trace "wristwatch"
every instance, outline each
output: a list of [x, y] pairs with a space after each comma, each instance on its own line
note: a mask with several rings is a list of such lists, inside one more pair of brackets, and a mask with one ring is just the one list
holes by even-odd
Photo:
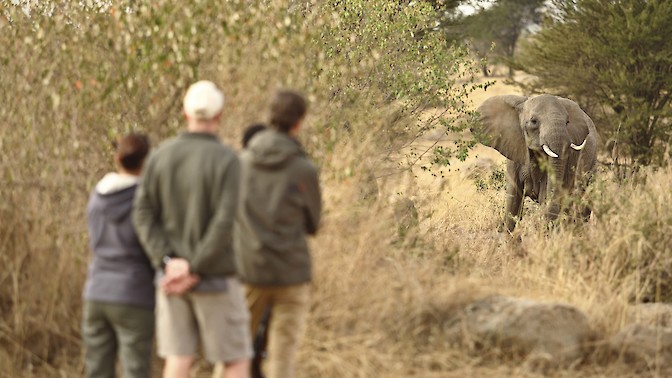
[[162, 258], [161, 265], [162, 270], [165, 270], [166, 265], [169, 263], [172, 258], [172, 257], [167, 255]]

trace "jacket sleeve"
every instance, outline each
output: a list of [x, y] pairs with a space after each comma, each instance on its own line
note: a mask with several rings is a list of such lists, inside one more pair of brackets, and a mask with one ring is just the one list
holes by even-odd
[[194, 257], [191, 261], [190, 268], [192, 273], [203, 274], [207, 274], [209, 266], [217, 265], [216, 261], [221, 258], [221, 252], [232, 253], [233, 237], [233, 227], [238, 204], [240, 167], [237, 157], [233, 156], [229, 163], [225, 165], [224, 169], [218, 176], [217, 190], [213, 192], [213, 201], [215, 208], [215, 213], [202, 238], [196, 247]]
[[162, 266], [162, 261], [165, 256], [170, 256], [174, 254], [171, 244], [161, 224], [161, 215], [157, 201], [158, 201], [156, 177], [154, 177], [152, 167], [152, 159], [148, 159], [146, 166], [135, 195], [132, 218], [136, 232], [141, 243], [153, 266], [158, 269]]
[[318, 173], [316, 168], [311, 163], [311, 168], [312, 168], [304, 181], [305, 189], [303, 194], [305, 206], [304, 210], [306, 218], [306, 232], [311, 235], [315, 235], [320, 227], [321, 209], [322, 207]]

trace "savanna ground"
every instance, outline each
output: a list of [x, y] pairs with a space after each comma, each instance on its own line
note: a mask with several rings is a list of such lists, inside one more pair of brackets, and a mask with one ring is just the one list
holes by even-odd
[[[496, 351], [482, 352], [449, 344], [442, 315], [463, 303], [492, 294], [571, 304], [586, 313], [599, 341], [609, 337], [633, 320], [627, 309], [642, 301], [665, 301], [669, 295], [668, 276], [672, 221], [669, 211], [671, 170], [645, 171], [636, 179], [618, 183], [602, 164], [588, 198], [595, 211], [588, 224], [567, 222], [548, 229], [540, 207], [527, 199], [524, 218], [513, 235], [499, 232], [504, 213], [505, 159], [493, 149], [478, 144], [464, 162], [454, 161], [446, 168], [422, 169], [432, 157], [417, 155], [435, 146], [450, 146], [457, 135], [432, 132], [379, 161], [373, 172], [378, 190], [377, 200], [355, 201], [355, 196], [370, 193], [370, 187], [346, 183], [325, 188], [328, 214], [323, 233], [314, 240], [317, 272], [315, 300], [310, 326], [300, 357], [308, 369], [306, 376], [448, 377], [573, 376], [666, 376], [665, 371], [634, 371], [617, 363], [602, 363], [597, 356], [570, 370], [536, 372], [523, 360], [510, 360]], [[520, 90], [498, 77], [494, 85], [471, 95], [475, 104], [497, 94], [520, 94]], [[432, 109], [424, 117], [441, 116], [442, 109]]]
[[[11, 36], [3, 39], [0, 140], [2, 184], [0, 194], [0, 377], [74, 377], [82, 374], [80, 327], [81, 291], [89, 255], [84, 214], [89, 189], [111, 167], [109, 140], [129, 128], [149, 132], [154, 145], [182, 129], [179, 101], [186, 85], [196, 78], [210, 78], [222, 84], [227, 95], [227, 111], [220, 135], [223, 141], [237, 147], [244, 126], [262, 119], [267, 97], [279, 86], [305, 90], [313, 105], [302, 139], [321, 170], [325, 209], [322, 231], [311, 242], [315, 265], [313, 301], [307, 331], [299, 355], [299, 377], [496, 377], [552, 375], [565, 377], [665, 376], [657, 370], [635, 371], [615, 361], [606, 364], [596, 356], [568, 369], [537, 372], [522, 360], [491, 350], [478, 350], [451, 343], [443, 323], [444, 315], [467, 302], [495, 293], [541, 301], [568, 303], [584, 311], [600, 340], [615, 334], [628, 322], [628, 307], [643, 300], [670, 301], [669, 273], [672, 242], [672, 169], [645, 169], [619, 180], [602, 164], [587, 197], [595, 211], [589, 223], [564, 222], [548, 228], [537, 205], [527, 202], [525, 217], [512, 236], [497, 231], [504, 213], [503, 158], [494, 150], [478, 145], [463, 163], [452, 158], [449, 167], [427, 165], [436, 155], [421, 153], [434, 144], [447, 146], [465, 134], [447, 133], [435, 119], [456, 117], [454, 112], [412, 102], [413, 94], [435, 91], [420, 73], [405, 78], [380, 67], [409, 68], [396, 46], [408, 40], [392, 29], [423, 18], [416, 7], [373, 31], [388, 38], [372, 54], [367, 38], [372, 30], [352, 28], [345, 13], [340, 18], [317, 5], [303, 11], [301, 24], [292, 13], [285, 13], [286, 2], [275, 1], [253, 6], [246, 2], [196, 2], [187, 10], [159, 1], [154, 6], [122, 17], [114, 9], [94, 15], [85, 35], [48, 20], [22, 28], [0, 17], [0, 30]], [[448, 103], [472, 109], [488, 96], [519, 91], [499, 80], [486, 90], [477, 88]], [[418, 90], [397, 101], [389, 100], [386, 90], [402, 91], [412, 87]], [[204, 34], [205, 19], [222, 18], [221, 29]], [[389, 11], [366, 2], [349, 1], [368, 11]], [[465, 55], [447, 56], [459, 66], [451, 75], [459, 75]], [[164, 30], [153, 24], [173, 24], [176, 32]], [[347, 59], [332, 52], [348, 47]], [[221, 49], [208, 50], [212, 37]], [[464, 77], [448, 93], [458, 92]], [[436, 129], [416, 132], [430, 123]], [[203, 362], [196, 374], [206, 376]], [[289, 65], [285, 62], [313, 62], [317, 63]], [[319, 30], [331, 27], [330, 35]]]
[[[407, 160], [417, 160], [412, 151], [422, 151], [434, 145], [450, 145], [452, 136], [436, 131], [391, 154], [381, 155], [371, 151], [367, 174], [358, 175], [343, 171], [336, 177], [323, 177], [325, 217], [322, 231], [312, 242], [315, 270], [314, 294], [308, 330], [299, 355], [299, 377], [482, 377], [541, 376], [519, 360], [510, 360], [495, 353], [470, 350], [448, 343], [441, 322], [442, 314], [454, 307], [493, 293], [572, 304], [587, 313], [593, 327], [605, 337], [618, 331], [627, 320], [627, 307], [645, 287], [641, 272], [651, 268], [647, 263], [627, 274], [623, 270], [642, 259], [663, 259], [668, 250], [649, 251], [650, 235], [669, 239], [671, 225], [669, 211], [671, 171], [650, 172], [637, 183], [618, 185], [608, 179], [608, 171], [598, 176], [597, 212], [587, 225], [561, 225], [549, 230], [539, 225], [544, 222], [537, 205], [528, 201], [525, 217], [514, 236], [498, 232], [504, 209], [503, 178], [496, 173], [504, 169], [505, 159], [495, 151], [479, 144], [465, 162], [453, 162], [449, 167], [422, 170], [423, 159], [407, 170]], [[74, 349], [66, 356], [54, 350], [55, 360], [49, 365], [30, 350], [32, 342], [45, 342], [37, 335], [13, 353], [2, 353], [3, 376], [50, 377], [79, 376], [82, 368]], [[34, 274], [56, 274], [54, 285], [72, 285], [76, 296], [85, 271], [87, 250], [81, 249], [70, 262], [47, 256], [26, 256], [15, 264], [27, 264], [31, 260], [41, 260]], [[49, 326], [57, 338], [80, 326], [76, 308], [67, 324], [49, 323], [53, 311], [64, 303], [52, 296], [53, 286], [38, 289], [45, 294], [44, 313], [15, 314], [17, 323], [28, 328]], [[553, 376], [638, 376], [642, 374], [623, 367], [588, 363], [572, 370], [555, 370]], [[501, 77], [496, 84], [474, 95], [475, 104], [491, 95], [517, 92], [517, 88], [502, 83]], [[83, 232], [83, 220], [53, 219], [60, 228], [67, 224], [79, 233]], [[21, 294], [25, 289], [10, 285], [19, 281], [11, 274], [16, 265], [9, 265], [4, 274], [11, 289]], [[13, 232], [13, 237], [26, 238], [40, 237], [27, 228]], [[197, 375], [206, 377], [207, 364], [201, 363]], [[34, 359], [35, 370], [17, 363]], [[334, 156], [347, 156], [352, 151], [335, 149]], [[237, 133], [226, 141], [237, 146]], [[426, 116], [436, 116], [442, 110], [431, 110]], [[80, 340], [68, 340], [77, 346]], [[74, 253], [65, 249], [57, 253]]]

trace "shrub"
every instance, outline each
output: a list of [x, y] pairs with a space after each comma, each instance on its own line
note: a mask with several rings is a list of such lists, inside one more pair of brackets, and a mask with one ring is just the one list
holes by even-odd
[[517, 67], [536, 77], [526, 89], [534, 91], [552, 90], [556, 94], [575, 98], [584, 108], [589, 109], [614, 158], [644, 165], [665, 163], [669, 156], [668, 146], [671, 136], [668, 131], [672, 120], [672, 109], [669, 90], [672, 86], [672, 41], [664, 36], [672, 33], [672, 4], [666, 1], [641, 2], [636, 0], [614, 1], [603, 0], [573, 1], [553, 0], [553, 12], [543, 27], [522, 49]]
[[[1, 322], [7, 325], [0, 337], [10, 362], [0, 369], [13, 377], [27, 374], [72, 376], [81, 369], [79, 331], [81, 291], [88, 255], [84, 210], [90, 188], [111, 167], [110, 142], [118, 134], [131, 130], [148, 132], [154, 144], [181, 131], [181, 98], [187, 86], [196, 79], [207, 78], [222, 84], [227, 101], [221, 137], [235, 145], [244, 126], [265, 119], [266, 99], [278, 87], [289, 87], [306, 93], [311, 103], [303, 139], [307, 149], [320, 164], [325, 187], [340, 187], [336, 196], [325, 193], [328, 213], [343, 203], [356, 208], [356, 202], [347, 202], [344, 188], [367, 174], [367, 165], [439, 124], [437, 119], [421, 123], [418, 116], [426, 107], [441, 105], [452, 118], [444, 127], [463, 128], [470, 111], [468, 95], [477, 87], [472, 74], [477, 71], [462, 46], [448, 47], [439, 33], [415, 34], [419, 30], [431, 29], [433, 11], [427, 4], [355, 0], [316, 2], [282, 1], [141, 1], [121, 0], [76, 2], [54, 1], [0, 1], [0, 38], [3, 48], [0, 52], [0, 114], [6, 127], [0, 128], [0, 175], [6, 181], [0, 186], [2, 262], [6, 268], [0, 293]], [[348, 222], [335, 221], [335, 233], [343, 232]]]

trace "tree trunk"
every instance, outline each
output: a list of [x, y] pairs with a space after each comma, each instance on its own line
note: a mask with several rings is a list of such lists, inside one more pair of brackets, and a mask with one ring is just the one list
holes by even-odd
[[489, 77], [490, 75], [487, 65], [488, 64], [483, 64], [481, 68], [484, 77]]

